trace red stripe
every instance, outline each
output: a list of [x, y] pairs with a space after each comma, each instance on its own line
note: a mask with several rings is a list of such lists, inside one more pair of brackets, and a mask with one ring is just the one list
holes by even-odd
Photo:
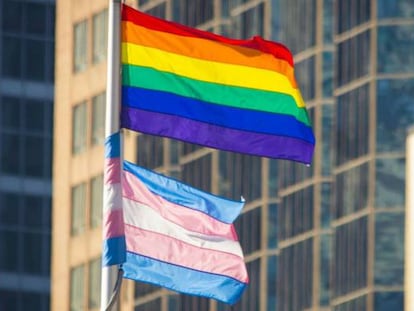
[[[174, 34], [183, 36], [208, 39], [220, 43], [224, 43], [258, 50], [264, 53], [272, 54], [275, 58], [287, 61], [290, 65], [294, 64], [292, 55], [288, 48], [281, 44], [271, 41], [266, 40], [258, 36], [256, 36], [248, 40], [240, 40], [228, 38], [208, 32], [189, 27], [173, 22], [164, 20], [145, 14], [123, 4], [122, 13], [122, 21], [129, 21], [133, 23], [150, 29]], [[216, 53], [216, 51], [212, 51], [212, 53]]]

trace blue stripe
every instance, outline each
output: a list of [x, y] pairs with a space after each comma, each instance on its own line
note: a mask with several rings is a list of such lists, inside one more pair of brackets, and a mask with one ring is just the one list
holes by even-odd
[[246, 284], [232, 278], [220, 275], [194, 270], [164, 262], [132, 253], [127, 252], [127, 260], [123, 267], [124, 273], [124, 277], [132, 280], [146, 282], [167, 288], [182, 293], [216, 299], [228, 304], [235, 304], [240, 298], [246, 286]]
[[120, 133], [118, 132], [111, 135], [105, 139], [105, 158], [116, 158], [120, 157]]
[[166, 92], [123, 86], [122, 89], [122, 105], [124, 106], [179, 116], [202, 122], [245, 131], [298, 138], [314, 143], [315, 139], [313, 133], [312, 128], [299, 121], [294, 117], [289, 115], [265, 112], [255, 110], [243, 109], [227, 106], [208, 103], [203, 101]]
[[102, 265], [105, 266], [116, 265], [124, 263], [126, 260], [126, 247], [125, 236], [120, 236], [122, 237], [117, 237], [104, 240], [103, 244], [102, 261]]
[[173, 179], [138, 166], [127, 161], [124, 161], [124, 170], [136, 176], [140, 181], [144, 183], [149, 190], [154, 193], [173, 203], [196, 210], [200, 211], [216, 219], [225, 223], [232, 223], [238, 216], [243, 208], [244, 202], [226, 199], [197, 189]]

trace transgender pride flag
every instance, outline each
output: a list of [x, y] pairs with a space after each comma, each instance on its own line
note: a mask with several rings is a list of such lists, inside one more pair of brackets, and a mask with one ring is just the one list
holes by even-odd
[[123, 264], [124, 277], [157, 285], [179, 292], [211, 298], [231, 304], [237, 302], [248, 282], [248, 277], [241, 248], [232, 222], [240, 213], [244, 203], [225, 199], [196, 189], [173, 179], [124, 161], [122, 174], [118, 175], [120, 166], [119, 151], [119, 134], [113, 134], [106, 142], [107, 153], [105, 181], [106, 197], [114, 201], [105, 212], [104, 233], [105, 243], [103, 259], [105, 265]]

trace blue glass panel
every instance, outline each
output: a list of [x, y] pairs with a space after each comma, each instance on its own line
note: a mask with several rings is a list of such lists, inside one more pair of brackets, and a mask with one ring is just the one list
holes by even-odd
[[404, 274], [404, 215], [401, 211], [400, 213], [377, 213], [375, 220], [375, 251], [374, 280], [376, 285], [384, 285], [388, 286], [395, 285], [399, 285], [403, 286]]
[[394, 159], [378, 159], [376, 162], [376, 172], [375, 195], [375, 207], [404, 207], [405, 203], [405, 160], [400, 158]]
[[377, 0], [377, 13], [379, 18], [405, 17], [414, 17], [414, 4], [412, 0]]
[[375, 293], [374, 303], [374, 307], [375, 311], [389, 311], [394, 310], [392, 311], [403, 310], [404, 308], [404, 293], [402, 292], [379, 292]]
[[378, 72], [383, 73], [414, 72], [414, 39], [413, 35], [414, 31], [414, 25], [400, 25], [398, 26], [388, 26], [378, 27], [378, 50], [377, 54], [378, 60]]
[[277, 248], [278, 244], [277, 229], [277, 225], [278, 205], [276, 204], [270, 204], [268, 207], [268, 248]]
[[382, 152], [401, 152], [405, 150], [405, 139], [407, 130], [414, 122], [414, 107], [413, 103], [414, 93], [414, 79], [406, 79], [402, 80], [378, 80], [377, 85], [377, 151]]

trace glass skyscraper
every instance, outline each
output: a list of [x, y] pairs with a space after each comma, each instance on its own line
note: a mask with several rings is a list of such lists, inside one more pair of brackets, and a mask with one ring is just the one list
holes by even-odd
[[44, 311], [49, 310], [50, 280], [51, 198], [52, 191], [51, 182], [52, 155], [54, 76], [54, 34], [55, 0], [0, 0], [0, 7], [0, 309], [10, 311], [37, 310]]
[[[153, 136], [126, 134], [127, 143], [128, 156], [141, 165], [174, 177], [201, 189], [234, 199], [245, 198], [247, 203], [243, 213], [236, 222], [250, 277], [250, 285], [239, 303], [232, 307], [202, 298], [180, 295], [148, 284], [125, 281], [121, 298], [121, 310], [148, 311], [228, 311], [232, 310], [255, 311], [376, 311], [403, 310], [404, 222], [405, 182], [405, 131], [414, 121], [414, 0], [147, 0], [129, 2], [147, 13], [202, 29], [237, 38], [247, 38], [258, 34], [287, 45], [294, 54], [297, 79], [311, 117], [317, 142], [313, 164], [309, 167], [296, 163], [224, 152]], [[62, 0], [61, 11], [73, 12], [73, 19], [57, 19], [63, 33], [73, 35], [73, 48], [68, 42], [65, 52], [74, 55], [56, 56], [61, 69], [57, 106], [64, 110], [64, 104], [72, 104], [72, 118], [56, 113], [62, 137], [69, 137], [67, 150], [59, 151], [59, 162], [67, 158], [73, 171], [83, 169], [80, 177], [65, 171], [66, 177], [58, 176], [59, 193], [53, 210], [63, 212], [54, 232], [64, 236], [56, 245], [59, 258], [68, 258], [63, 262], [56, 260], [53, 267], [56, 275], [65, 276], [56, 290], [63, 301], [56, 301], [54, 310], [59, 311], [65, 306], [71, 310], [95, 310], [96, 306], [77, 288], [84, 288], [93, 293], [96, 275], [94, 265], [100, 250], [84, 248], [99, 237], [89, 219], [94, 213], [92, 181], [103, 168], [87, 168], [86, 163], [104, 152], [86, 138], [93, 126], [81, 126], [94, 115], [91, 106], [99, 89], [95, 74], [101, 70], [90, 55], [95, 55], [94, 44], [86, 44], [89, 37], [82, 38], [82, 29], [87, 29], [107, 1], [103, 0], [87, 7], [84, 11]], [[88, 77], [94, 90], [83, 89]], [[70, 225], [63, 226], [66, 215], [71, 217]], [[67, 89], [70, 83], [80, 88]]]

